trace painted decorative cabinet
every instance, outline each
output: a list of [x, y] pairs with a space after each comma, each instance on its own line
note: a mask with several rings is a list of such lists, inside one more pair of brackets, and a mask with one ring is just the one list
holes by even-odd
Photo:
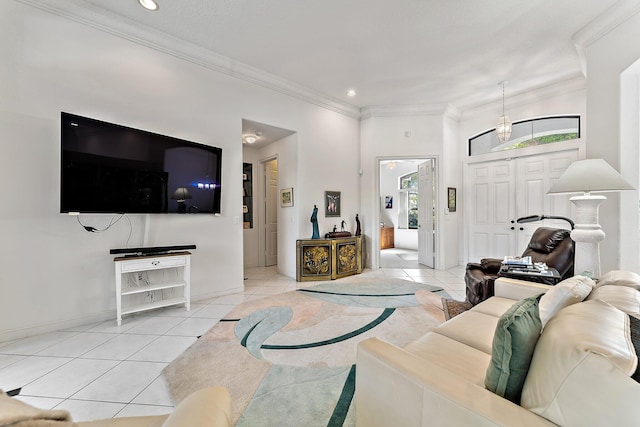
[[352, 237], [318, 239], [309, 239], [297, 240], [296, 247], [296, 273], [297, 281], [310, 281], [333, 280], [339, 278], [361, 273], [364, 266], [364, 236], [352, 236]]

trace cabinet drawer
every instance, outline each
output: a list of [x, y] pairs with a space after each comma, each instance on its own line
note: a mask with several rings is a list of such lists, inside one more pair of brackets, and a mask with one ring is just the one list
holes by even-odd
[[186, 256], [178, 256], [176, 257], [167, 257], [151, 258], [142, 260], [140, 259], [129, 261], [120, 261], [121, 265], [121, 272], [129, 272], [145, 270], [149, 270], [185, 266], [186, 264]]

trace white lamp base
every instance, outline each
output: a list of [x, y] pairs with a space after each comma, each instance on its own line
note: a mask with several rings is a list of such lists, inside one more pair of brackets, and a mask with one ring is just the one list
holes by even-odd
[[599, 243], [605, 239], [605, 234], [602, 230], [599, 224], [599, 205], [607, 198], [600, 195], [591, 195], [586, 193], [582, 196], [575, 196], [570, 199], [575, 205], [577, 210], [576, 215], [575, 228], [571, 233], [571, 237], [575, 243], [575, 251], [574, 270], [575, 274], [582, 274], [595, 278], [599, 278], [601, 274], [600, 265]]

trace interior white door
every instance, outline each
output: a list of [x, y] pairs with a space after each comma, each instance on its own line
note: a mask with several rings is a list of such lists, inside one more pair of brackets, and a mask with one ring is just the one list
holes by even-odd
[[418, 165], [418, 262], [428, 267], [434, 268], [435, 262], [435, 249], [434, 245], [435, 239], [434, 230], [434, 217], [435, 213], [433, 191], [433, 164], [432, 159]]
[[[547, 195], [546, 192], [568, 167], [571, 163], [577, 160], [578, 156], [577, 150], [568, 150], [559, 152], [518, 158], [516, 162], [516, 182], [518, 186], [516, 201], [516, 218], [532, 215], [546, 215], [559, 216], [571, 218], [572, 214], [572, 206], [569, 195]], [[541, 226], [570, 229], [570, 224], [563, 220], [544, 220], [546, 221], [521, 224], [516, 224], [516, 231], [517, 241], [514, 255], [518, 255], [526, 248], [534, 231]]]
[[265, 191], [265, 264], [267, 266], [276, 265], [278, 261], [278, 253], [277, 249], [278, 245], [278, 170], [277, 158], [264, 163]]
[[536, 228], [546, 226], [569, 229], [570, 225], [565, 220], [548, 220], [523, 224], [516, 223], [518, 218], [533, 215], [544, 215], [559, 216], [572, 218], [572, 207], [568, 196], [554, 196], [545, 194], [553, 184], [573, 161], [577, 160], [578, 150], [567, 150], [531, 156], [526, 156], [511, 160], [499, 160], [468, 165], [468, 182], [469, 220], [469, 261], [476, 262], [485, 257], [501, 258], [507, 255], [521, 255]]
[[476, 262], [483, 258], [499, 258], [511, 253], [515, 240], [514, 226], [511, 222], [515, 214], [515, 167], [514, 162], [506, 160], [469, 164], [468, 171], [469, 181], [467, 198], [469, 209], [469, 261]]

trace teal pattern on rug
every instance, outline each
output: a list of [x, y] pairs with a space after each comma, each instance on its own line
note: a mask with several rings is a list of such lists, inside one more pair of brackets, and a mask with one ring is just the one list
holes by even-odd
[[[333, 419], [337, 404], [341, 399], [342, 391], [352, 371], [352, 367], [316, 368], [306, 368], [278, 365], [274, 365], [269, 371], [262, 383], [256, 391], [254, 397], [237, 422], [235, 427], [257, 427], [261, 426], [286, 427], [326, 427], [351, 426], [355, 425], [355, 415], [352, 409], [352, 405], [340, 409], [341, 414], [329, 425], [327, 421]], [[351, 398], [354, 393], [350, 392]]]
[[[338, 304], [354, 306], [386, 308], [409, 307], [418, 305], [415, 296], [415, 292], [422, 290], [432, 292], [444, 292], [443, 288], [426, 284], [404, 281], [400, 281], [406, 283], [390, 283], [389, 281], [378, 283], [366, 283], [349, 286], [345, 286], [344, 283], [338, 283], [332, 282], [319, 284], [310, 289], [300, 289], [297, 291], [311, 297]], [[357, 289], [357, 292], [349, 292], [350, 287]]]
[[[416, 282], [392, 278], [347, 282], [328, 282], [240, 305], [181, 356], [164, 370], [172, 395], [184, 396], [191, 390], [210, 385], [226, 385], [243, 402], [233, 416], [237, 426], [277, 426], [334, 427], [355, 426], [354, 396], [356, 375], [355, 352], [358, 342], [368, 337], [377, 336], [402, 347], [439, 323], [424, 309], [428, 301], [439, 301], [439, 296], [447, 296], [442, 288]], [[210, 357], [210, 365], [194, 366], [193, 361], [203, 357]], [[224, 361], [228, 352], [235, 354], [242, 364]], [[240, 387], [251, 382], [255, 388]], [[184, 370], [192, 371], [181, 380]], [[249, 395], [238, 390], [251, 390]]]

